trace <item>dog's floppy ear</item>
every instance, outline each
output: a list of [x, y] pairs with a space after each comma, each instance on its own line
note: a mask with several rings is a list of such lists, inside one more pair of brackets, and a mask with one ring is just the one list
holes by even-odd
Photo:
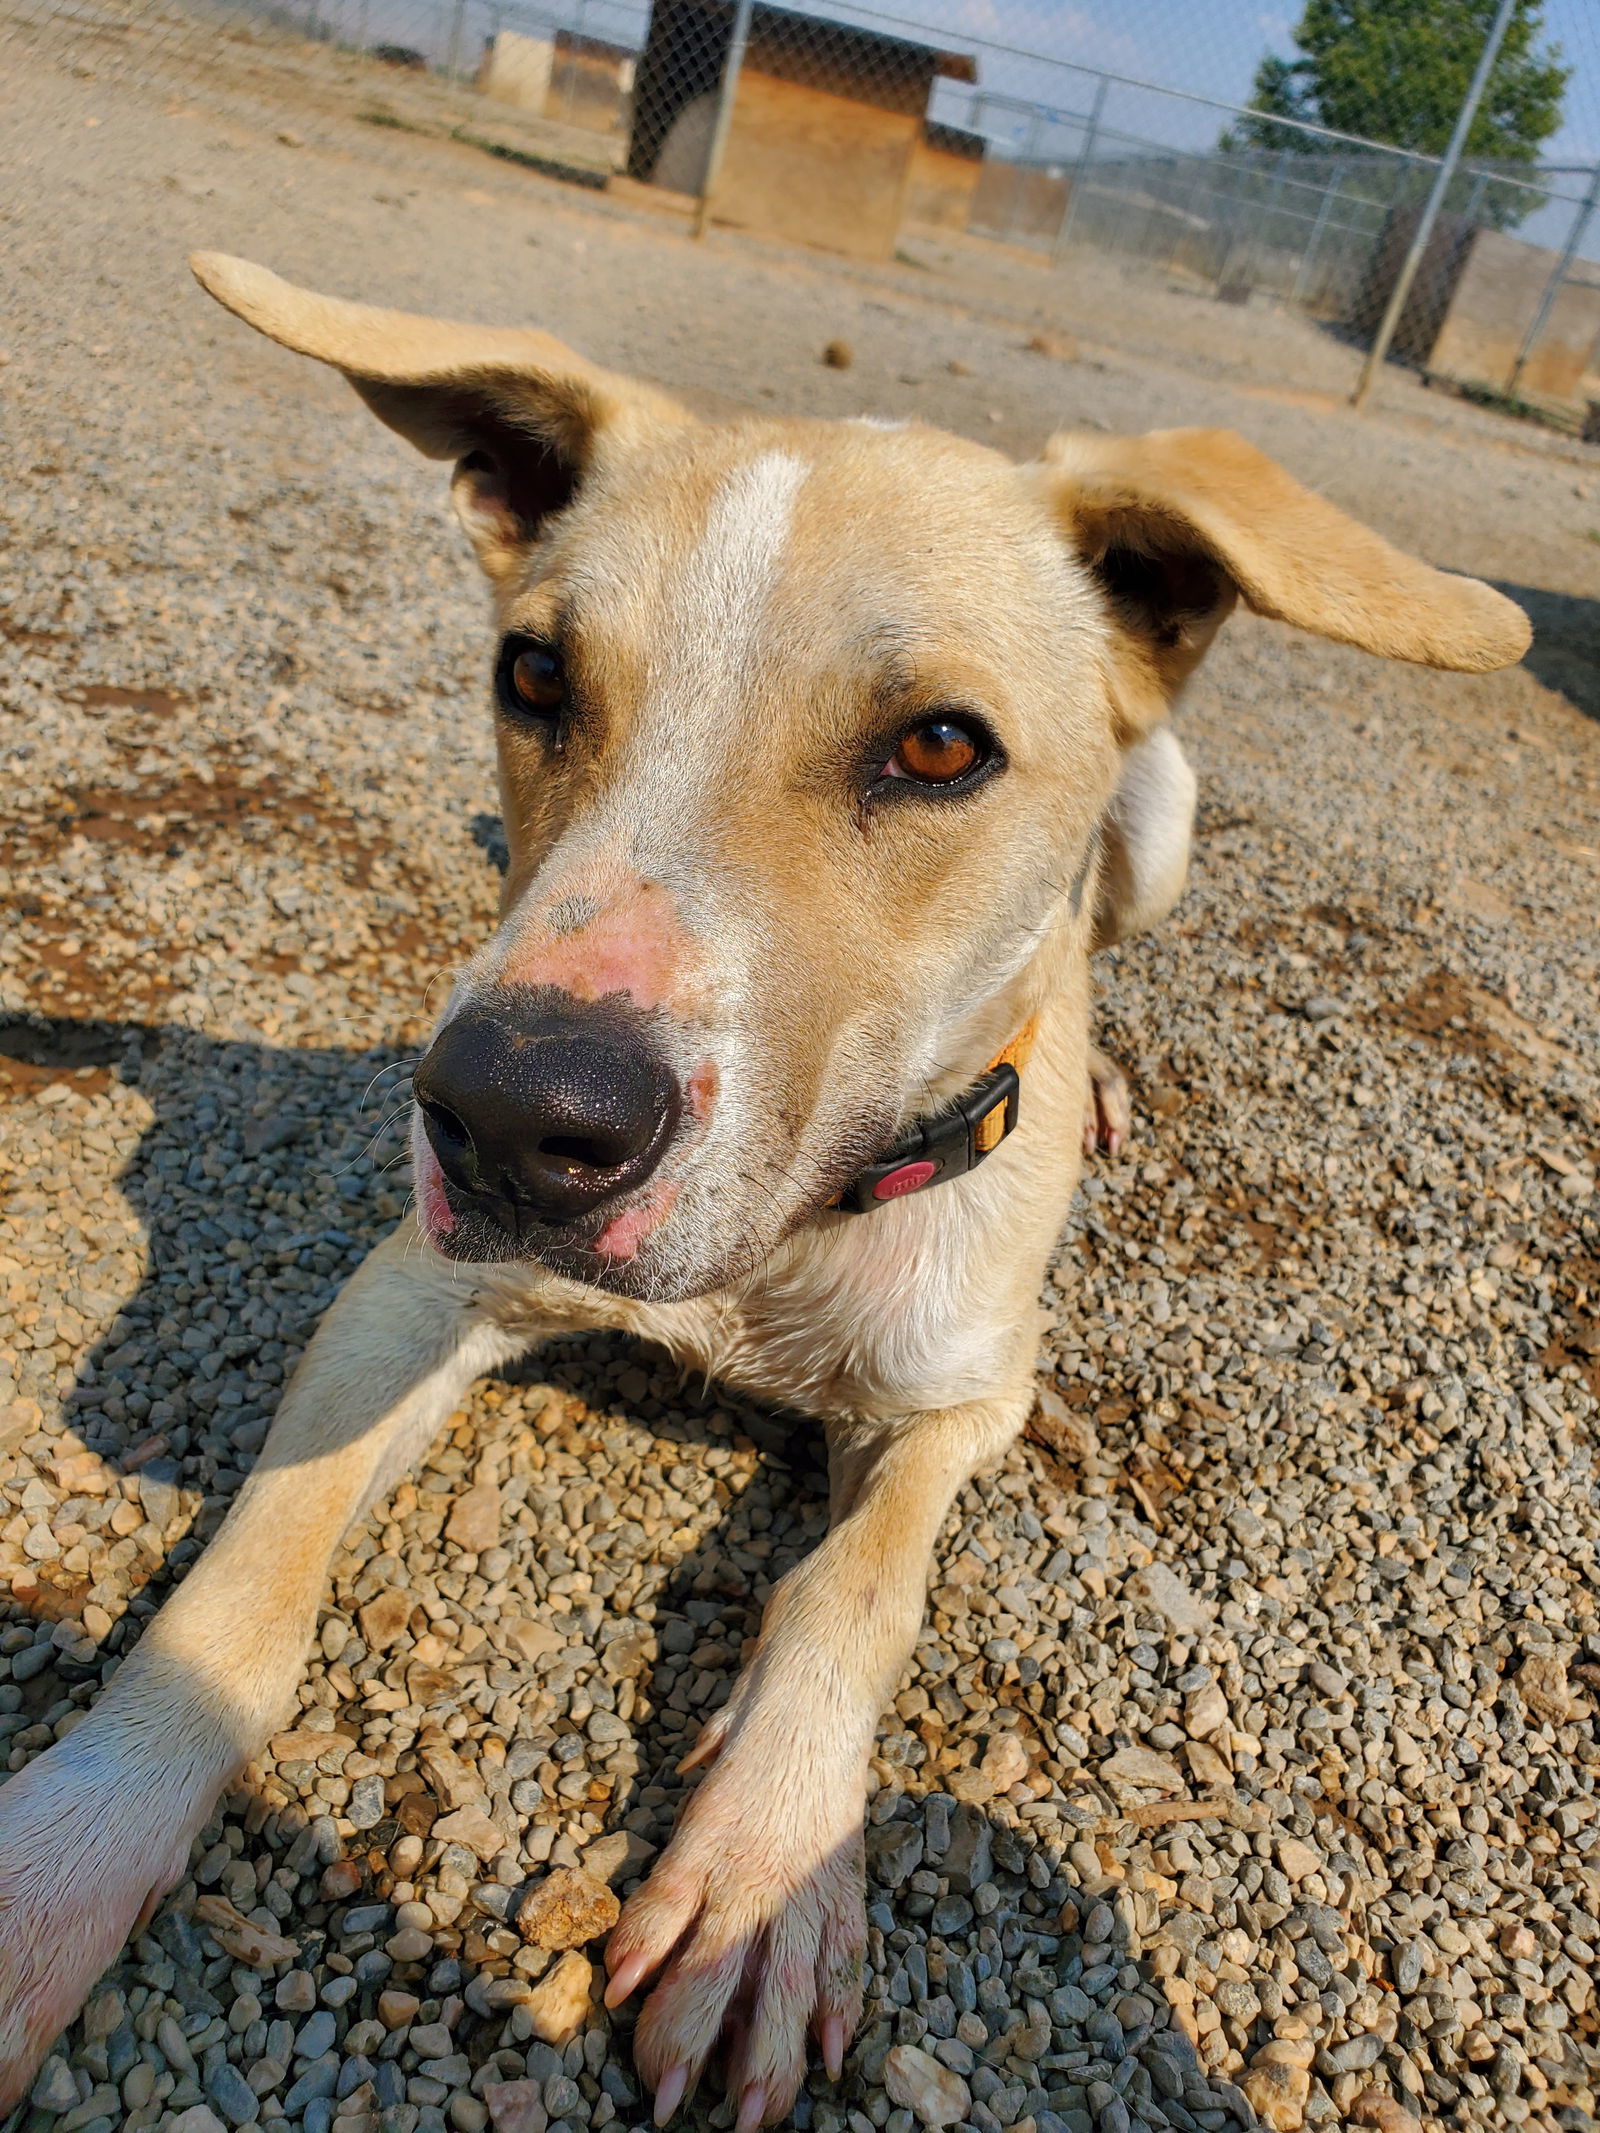
[[1239, 596], [1253, 611], [1382, 656], [1461, 671], [1484, 672], [1516, 662], [1530, 643], [1531, 629], [1522, 609], [1480, 581], [1438, 571], [1406, 555], [1299, 484], [1233, 431], [1177, 428], [1134, 437], [1062, 433], [1047, 445], [1043, 471], [1055, 511], [1106, 593], [1134, 657], [1116, 687], [1119, 715], [1131, 738], [1160, 720]]
[[366, 306], [301, 290], [261, 266], [222, 254], [197, 252], [189, 262], [200, 284], [225, 307], [281, 345], [339, 368], [377, 416], [429, 457], [456, 461], [453, 501], [485, 570], [494, 579], [514, 571], [549, 515], [562, 509], [596, 465], [691, 417], [667, 397], [589, 363], [555, 339], [538, 331], [470, 326]]

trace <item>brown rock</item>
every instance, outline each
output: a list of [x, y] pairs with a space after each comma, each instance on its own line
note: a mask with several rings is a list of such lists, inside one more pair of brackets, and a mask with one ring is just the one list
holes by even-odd
[[387, 1650], [399, 1640], [407, 1628], [413, 1604], [409, 1594], [399, 1589], [391, 1588], [380, 1593], [360, 1611], [358, 1617], [362, 1638], [371, 1651]]
[[479, 1483], [456, 1500], [444, 1527], [444, 1538], [468, 1553], [480, 1554], [497, 1543], [501, 1528], [501, 1500], [499, 1488], [491, 1483]]
[[1040, 331], [1032, 335], [1025, 345], [1027, 351], [1041, 354], [1058, 360], [1076, 361], [1079, 353], [1078, 345], [1069, 335], [1054, 331]]
[[353, 1860], [346, 1859], [333, 1862], [323, 1872], [318, 1886], [323, 1901], [338, 1902], [346, 1900], [361, 1887], [363, 1879], [362, 1868]]
[[425, 1781], [443, 1808], [450, 1810], [470, 1805], [481, 1797], [484, 1787], [475, 1769], [465, 1763], [445, 1744], [437, 1742], [420, 1749], [418, 1756], [418, 1767]]
[[1291, 1836], [1278, 1839], [1275, 1848], [1277, 1863], [1290, 1882], [1299, 1883], [1321, 1870], [1323, 1863], [1321, 1855], [1309, 1845]]
[[1191, 1741], [1185, 1747], [1185, 1756], [1194, 1780], [1202, 1785], [1226, 1785], [1232, 1776], [1229, 1764], [1218, 1750], [1207, 1742]]
[[1355, 2097], [1350, 2107], [1353, 2124], [1378, 2128], [1380, 2133], [1423, 2133], [1422, 2121], [1406, 2110], [1389, 2092], [1370, 2086]]
[[1163, 1988], [1171, 2013], [1173, 2025], [1191, 2045], [1198, 2046], [1199, 2032], [1194, 2010], [1194, 1985], [1178, 1973], [1165, 1977]]
[[1516, 1685], [1525, 1705], [1538, 1718], [1558, 1726], [1566, 1723], [1573, 1713], [1565, 1663], [1553, 1653], [1536, 1653], [1526, 1658], [1516, 1677]]
[[516, 1914], [516, 1925], [524, 1940], [531, 1945], [553, 1950], [578, 1948], [610, 1931], [620, 1915], [620, 1903], [607, 1885], [581, 1869], [556, 1868], [526, 1894]]
[[486, 1863], [506, 1848], [508, 1840], [489, 1817], [474, 1803], [435, 1819], [430, 1835], [441, 1842], [461, 1844]]
[[890, 2050], [884, 2062], [883, 2081], [892, 2103], [911, 2110], [923, 2127], [937, 2129], [965, 2121], [971, 2109], [971, 2094], [964, 2079], [917, 2046], [901, 2045]]
[[503, 1622], [501, 1626], [508, 1643], [517, 1655], [529, 1664], [562, 1648], [565, 1640], [549, 1624], [528, 1618], [517, 1617]]
[[981, 1760], [980, 1768], [997, 1792], [1005, 1792], [1028, 1777], [1030, 1764], [1025, 1747], [1014, 1731], [1008, 1731], [992, 1737]]
[[656, 1641], [652, 1631], [639, 1631], [614, 1639], [602, 1654], [602, 1669], [609, 1679], [618, 1681], [638, 1677], [653, 1660], [656, 1652]]
[[294, 1729], [272, 1737], [268, 1745], [273, 1759], [279, 1763], [298, 1761], [315, 1762], [331, 1749], [342, 1749], [348, 1752], [352, 1744], [348, 1736], [333, 1731], [321, 1732], [304, 1729]]
[[249, 1967], [264, 1970], [299, 1953], [298, 1943], [253, 1923], [223, 1896], [209, 1893], [198, 1898], [194, 1907], [195, 1916], [203, 1922], [226, 1954]]
[[482, 2094], [495, 2133], [545, 2133], [548, 2117], [539, 2083], [533, 2079], [485, 2084]]
[[1061, 1458], [1081, 1467], [1097, 1454], [1099, 1447], [1096, 1431], [1087, 1413], [1071, 1406], [1053, 1386], [1042, 1384], [1037, 1388], [1037, 1404], [1028, 1433]]
[[822, 352], [821, 360], [826, 367], [842, 370], [850, 368], [853, 362], [853, 351], [849, 343], [839, 338], [827, 343]]
[[1218, 1683], [1212, 1682], [1186, 1697], [1184, 1707], [1185, 1730], [1196, 1740], [1206, 1740], [1217, 1734], [1229, 1722], [1230, 1716], [1227, 1700]]
[[1533, 1933], [1526, 1925], [1519, 1923], [1509, 1923], [1502, 1928], [1498, 1937], [1498, 1945], [1503, 1954], [1512, 1960], [1530, 1960], [1536, 1956], [1539, 1945]]
[[1275, 2040], [1256, 2053], [1249, 2068], [1238, 2084], [1263, 2124], [1275, 2133], [1297, 2133], [1303, 2124], [1310, 2091], [1309, 2047], [1299, 2041]]
[[428, 1837], [439, 1815], [439, 1803], [427, 1792], [419, 1792], [403, 1796], [395, 1805], [395, 1817], [404, 1835], [419, 1839]]
[[1185, 1790], [1185, 1781], [1176, 1764], [1167, 1757], [1143, 1747], [1130, 1747], [1114, 1754], [1100, 1765], [1100, 1777], [1173, 1793]]
[[[1309, 2071], [1315, 2061], [1315, 2041], [1307, 2036], [1286, 2036], [1272, 2038], [1256, 2053], [1252, 2063], [1277, 2064]], [[1288, 2027], [1301, 2029], [1305, 2026], [1291, 2019]]]
[[416, 1995], [396, 1988], [389, 1988], [380, 1993], [377, 2004], [378, 2016], [386, 2028], [392, 2030], [406, 2027], [415, 2019], [420, 2007], [420, 2002]]
[[1215, 1611], [1211, 1603], [1195, 1595], [1172, 1569], [1160, 1562], [1152, 1562], [1128, 1580], [1127, 1590], [1133, 1598], [1146, 1600], [1181, 1635], [1199, 1634], [1211, 1625]]
[[973, 374], [971, 365], [958, 358], [953, 358], [948, 363], [947, 368], [950, 375], [962, 377], [969, 376]]
[[584, 2024], [590, 2007], [594, 1972], [588, 1959], [575, 1951], [564, 1954], [550, 1972], [535, 1986], [524, 2003], [535, 2035], [545, 2042], [563, 2048]]
[[992, 1779], [979, 1768], [964, 1768], [944, 1774], [942, 1781], [945, 1790], [959, 1802], [982, 1806], [994, 1797], [995, 1787]]
[[656, 1846], [632, 1831], [619, 1830], [597, 1839], [584, 1850], [582, 1857], [583, 1870], [598, 1882], [612, 1883], [638, 1876], [658, 1851]]

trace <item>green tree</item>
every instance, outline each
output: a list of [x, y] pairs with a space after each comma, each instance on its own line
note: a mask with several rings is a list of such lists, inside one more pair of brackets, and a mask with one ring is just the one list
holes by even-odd
[[[1437, 155], [1446, 147], [1495, 13], [1498, 0], [1308, 0], [1293, 35], [1299, 56], [1291, 60], [1268, 54], [1257, 70], [1250, 114], [1224, 139], [1223, 146], [1327, 153], [1329, 144], [1278, 121], [1297, 119], [1396, 147]], [[1563, 95], [1570, 76], [1558, 46], [1542, 45], [1542, 0], [1519, 0], [1465, 146], [1468, 158], [1524, 166], [1537, 163], [1541, 144], [1559, 128]]]

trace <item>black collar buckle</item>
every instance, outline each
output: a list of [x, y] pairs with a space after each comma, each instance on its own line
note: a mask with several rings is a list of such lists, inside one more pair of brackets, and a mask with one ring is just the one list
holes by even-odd
[[946, 1110], [929, 1119], [918, 1121], [884, 1156], [858, 1173], [836, 1204], [839, 1211], [860, 1215], [970, 1172], [1016, 1127], [1021, 1084], [1015, 1066], [1004, 1062], [988, 1070]]

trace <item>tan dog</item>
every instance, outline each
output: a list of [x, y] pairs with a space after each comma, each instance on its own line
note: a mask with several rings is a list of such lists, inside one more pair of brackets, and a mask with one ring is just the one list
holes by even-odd
[[1058, 439], [1029, 467], [927, 428], [755, 419], [712, 427], [539, 334], [438, 323], [309, 295], [244, 262], [205, 255], [194, 266], [211, 294], [270, 337], [339, 368], [383, 421], [455, 469], [455, 502], [493, 588], [502, 797], [511, 855], [500, 927], [463, 972], [417, 1080], [417, 1214], [371, 1256], [316, 1334], [226, 1525], [82, 1725], [0, 1793], [0, 2109], [185, 1859], [220, 1790], [289, 1708], [339, 1538], [418, 1456], [475, 1377], [560, 1328], [626, 1327], [747, 1392], [819, 1415], [831, 1449], [833, 1530], [771, 1596], [756, 1654], [694, 1751], [710, 1769], [607, 1949], [613, 2005], [653, 1977], [636, 2053], [665, 2120], [725, 2034], [741, 2133], [783, 2117], [803, 2075], [808, 2027], [835, 2074], [858, 2015], [863, 1976], [862, 1811], [869, 1748], [919, 1627], [931, 1547], [955, 1491], [1018, 1432], [1033, 1404], [1037, 1297], [1079, 1170], [1091, 949], [1162, 915], [1184, 882], [1194, 785], [1166, 722], [1174, 697], [1234, 603], [1387, 656], [1480, 672], [1517, 659], [1529, 639], [1523, 614], [1491, 590], [1400, 556], [1224, 431]]

